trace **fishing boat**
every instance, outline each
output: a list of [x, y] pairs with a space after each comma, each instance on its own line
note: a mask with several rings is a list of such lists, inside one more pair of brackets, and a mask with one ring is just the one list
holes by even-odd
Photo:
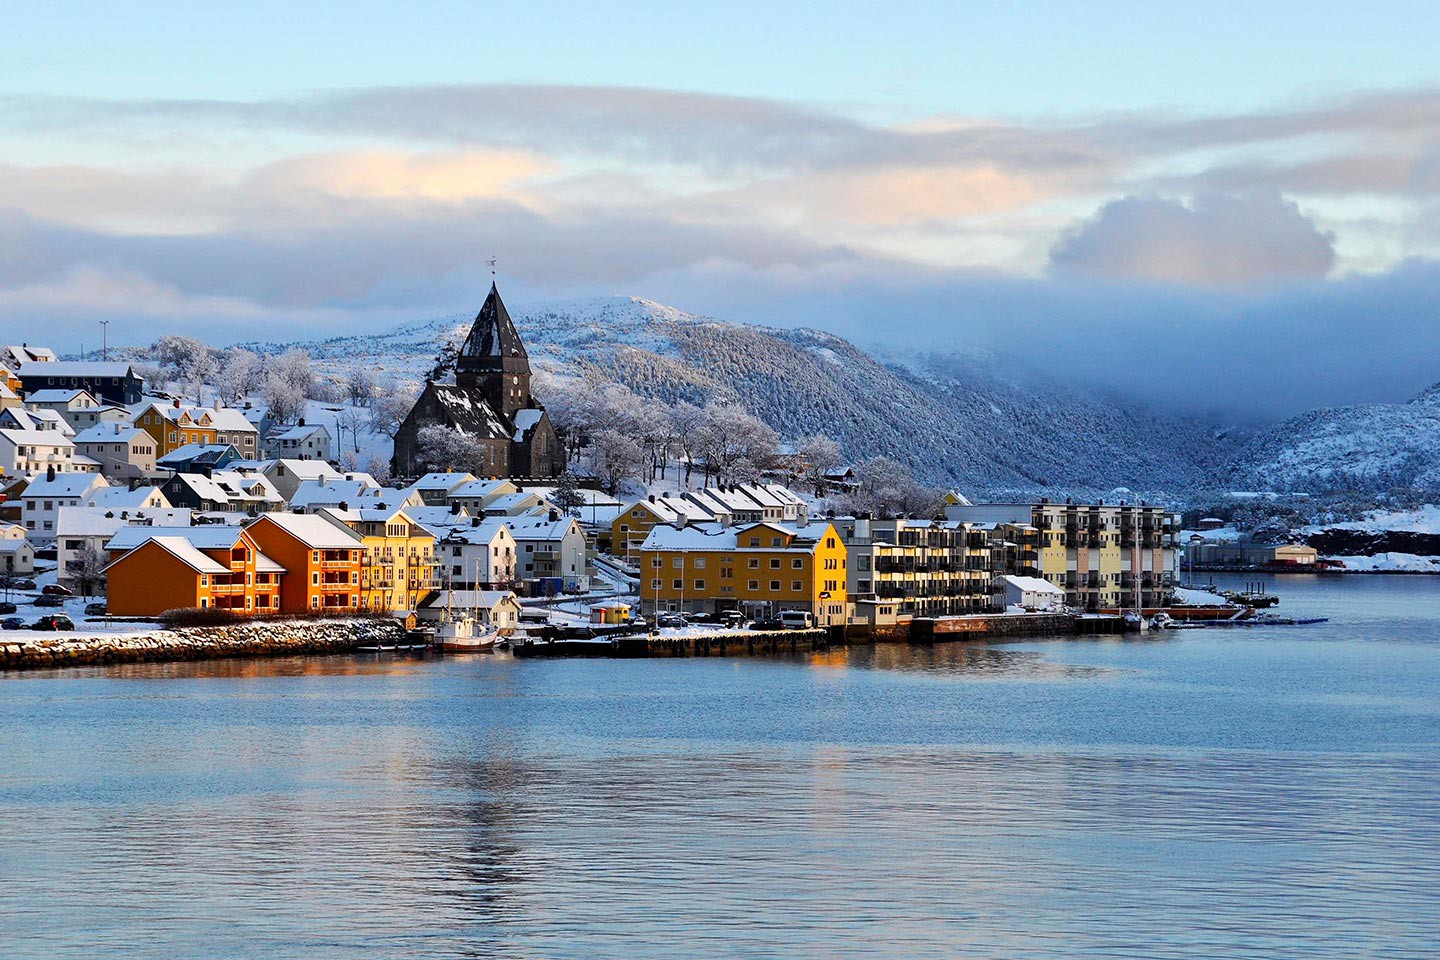
[[434, 641], [434, 646], [443, 651], [454, 652], [477, 652], [493, 649], [500, 638], [498, 630], [482, 623], [472, 616], [464, 614], [446, 616], [436, 625]]

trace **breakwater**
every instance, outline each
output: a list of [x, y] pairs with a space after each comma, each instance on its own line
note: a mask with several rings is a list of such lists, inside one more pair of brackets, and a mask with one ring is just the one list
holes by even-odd
[[245, 622], [220, 626], [191, 627], [135, 633], [81, 634], [59, 633], [15, 639], [0, 635], [0, 669], [13, 670], [121, 663], [153, 662], [245, 657], [251, 658], [344, 652], [363, 646], [395, 643], [405, 636], [405, 627], [398, 619], [365, 617], [318, 620]]

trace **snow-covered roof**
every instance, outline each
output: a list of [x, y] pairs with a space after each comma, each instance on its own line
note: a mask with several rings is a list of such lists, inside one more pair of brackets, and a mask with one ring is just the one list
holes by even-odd
[[545, 515], [526, 515], [515, 517], [496, 518], [504, 521], [509, 528], [513, 537], [518, 540], [558, 540], [564, 537], [572, 527], [578, 526], [573, 517], [564, 516], [552, 521], [546, 513]]
[[91, 506], [122, 510], [129, 509], [136, 509], [146, 506], [153, 498], [158, 497], [160, 502], [168, 505], [168, 501], [159, 487], [142, 486], [132, 489], [122, 485], [113, 485], [92, 491], [87, 502]]
[[199, 459], [215, 460], [224, 456], [227, 451], [236, 451], [232, 444], [226, 443], [207, 444], [203, 443], [191, 443], [179, 447], [157, 460], [157, 466], [166, 466], [170, 464], [187, 464]]
[[256, 521], [256, 526], [267, 523], [271, 523], [313, 549], [350, 549], [359, 546], [359, 538], [350, 531], [337, 526], [318, 516], [309, 514], [272, 513], [265, 515]]
[[423, 505], [405, 507], [406, 513], [423, 526], [439, 535], [444, 530], [461, 525], [469, 525], [472, 519], [470, 513], [462, 508], [458, 513], [452, 511], [452, 507], [440, 505], [431, 506]]
[[545, 411], [541, 409], [527, 408], [516, 411], [513, 417], [515, 428], [515, 440], [520, 441], [524, 440], [529, 429], [536, 425], [544, 415]]
[[31, 361], [22, 364], [18, 374], [23, 381], [27, 376], [93, 378], [122, 378], [131, 374], [132, 368], [130, 363], [122, 361]]
[[489, 610], [503, 602], [513, 602], [518, 604], [518, 598], [512, 590], [447, 590], [443, 589], [434, 592], [417, 605], [423, 609], [444, 609], [448, 605], [453, 609], [461, 612], [474, 609]]
[[[485, 518], [471, 518], [442, 528], [442, 532], [437, 532], [437, 536], [442, 537], [444, 541], [476, 544], [489, 544], [503, 531], [510, 531], [505, 517], [487, 517]], [[407, 508], [406, 514], [414, 513], [413, 508]], [[428, 529], [433, 529], [423, 523]]]
[[36, 391], [29, 393], [24, 401], [28, 404], [66, 404], [81, 396], [90, 396], [94, 399], [88, 390], [77, 388], [51, 388]]
[[139, 524], [148, 529], [171, 527], [188, 527], [191, 520], [191, 511], [179, 508], [141, 508], [126, 510], [104, 507], [87, 506], [83, 507], [64, 507], [59, 510], [56, 526], [57, 537], [112, 536], [123, 527], [138, 521], [149, 521], [148, 525]]
[[[371, 498], [379, 488], [368, 478], [364, 480], [329, 479], [325, 481], [305, 480], [300, 483], [290, 500], [291, 508], [302, 508], [318, 505], [329, 505], [347, 502], [355, 504], [364, 499]], [[395, 506], [400, 507], [398, 501]]]
[[328, 431], [323, 424], [313, 424], [292, 426], [278, 433], [272, 432], [268, 439], [278, 441], [302, 441], [322, 432], [328, 435]]
[[116, 422], [94, 424], [72, 438], [75, 444], [108, 443], [130, 443], [137, 439], [149, 439], [150, 435], [140, 428]]
[[56, 430], [32, 430], [9, 428], [0, 428], [0, 438], [16, 446], [36, 446], [61, 448], [74, 447], [69, 437]]
[[514, 485], [511, 481], [504, 479], [475, 479], [450, 489], [448, 493], [451, 498], [482, 499], [497, 495], [503, 491], [513, 490]]
[[282, 471], [302, 479], [322, 479], [343, 477], [342, 473], [323, 460], [306, 460], [281, 458], [266, 462], [263, 472], [268, 475]]
[[43, 473], [32, 480], [22, 496], [26, 498], [55, 497], [78, 497], [86, 495], [92, 488], [108, 486], [108, 482], [100, 475], [87, 472], [61, 472], [55, 474], [53, 480]]
[[442, 490], [448, 493], [463, 484], [471, 483], [477, 479], [474, 475], [467, 472], [432, 472], [422, 476], [411, 485], [410, 489], [419, 490]]
[[1024, 592], [1053, 594], [1063, 596], [1066, 591], [1045, 579], [1025, 576], [1005, 576], [1006, 583]]
[[540, 498], [535, 494], [529, 491], [520, 491], [515, 493], [503, 494], [495, 497], [485, 504], [484, 510], [488, 513], [509, 513], [522, 510], [540, 502]]

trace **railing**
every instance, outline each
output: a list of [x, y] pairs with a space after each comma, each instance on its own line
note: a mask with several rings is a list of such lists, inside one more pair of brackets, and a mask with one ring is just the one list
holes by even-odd
[[320, 566], [325, 569], [335, 569], [350, 568], [355, 566], [355, 561], [347, 560], [323, 559], [320, 562]]

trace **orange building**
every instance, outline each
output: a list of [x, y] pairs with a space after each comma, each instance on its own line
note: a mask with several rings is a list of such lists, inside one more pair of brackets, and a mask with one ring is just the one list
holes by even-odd
[[280, 586], [280, 612], [324, 611], [351, 612], [359, 611], [362, 590], [361, 577], [363, 546], [359, 537], [351, 531], [316, 515], [273, 513], [264, 516], [247, 527], [246, 531], [263, 552], [277, 561], [288, 572]]
[[277, 612], [284, 567], [262, 553], [253, 540], [240, 527], [217, 525], [193, 527], [152, 527], [136, 525], [121, 528], [107, 545], [112, 561], [106, 569], [108, 610], [111, 615], [154, 617], [168, 610], [192, 608], [227, 610], [242, 614]]

